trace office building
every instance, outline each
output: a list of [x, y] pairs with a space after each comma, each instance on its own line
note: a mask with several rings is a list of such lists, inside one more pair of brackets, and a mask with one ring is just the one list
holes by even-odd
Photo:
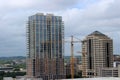
[[83, 55], [82, 60], [83, 72], [83, 76], [86, 77], [94, 77], [98, 75], [98, 72], [99, 68], [103, 68], [104, 67], [108, 68], [113, 67], [113, 40], [106, 35], [98, 31], [96, 31], [92, 33], [87, 36], [82, 42], [82, 49]]
[[44, 15], [43, 13], [37, 13], [37, 14], [30, 16], [28, 20], [27, 33], [28, 48], [27, 65], [27, 77], [35, 77], [42, 78], [44, 80], [49, 80], [60, 79], [65, 78], [64, 63], [64, 42], [63, 44], [64, 38], [64, 25], [61, 16], [55, 16], [52, 14], [48, 14]]
[[99, 68], [98, 75], [100, 77], [119, 77], [119, 75], [118, 75], [120, 72], [118, 72], [118, 68]]

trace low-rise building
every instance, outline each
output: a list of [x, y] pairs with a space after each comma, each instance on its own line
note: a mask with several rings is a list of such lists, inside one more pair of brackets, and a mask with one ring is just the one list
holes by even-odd
[[113, 55], [113, 60], [115, 61], [119, 61], [120, 63], [120, 55], [116, 54], [117, 55]]
[[120, 64], [118, 67], [114, 68], [100, 68], [98, 74], [99, 77], [120, 77]]
[[12, 72], [13, 71], [13, 67], [0, 67], [0, 71], [8, 72]]
[[119, 64], [120, 66], [120, 61], [114, 61], [113, 66], [114, 67], [118, 67]]
[[70, 79], [59, 79], [62, 80], [120, 80], [120, 78], [112, 77], [99, 77], [95, 78], [82, 78]]

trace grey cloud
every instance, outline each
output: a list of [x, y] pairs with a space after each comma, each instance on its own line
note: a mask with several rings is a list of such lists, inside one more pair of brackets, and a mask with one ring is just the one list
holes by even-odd
[[[107, 35], [112, 38], [113, 38], [114, 42], [114, 53], [120, 53], [120, 50], [119, 52], [118, 48], [120, 44], [119, 41], [120, 35], [120, 34], [116, 32], [120, 32], [120, 13], [119, 15], [120, 11], [120, 4], [119, 6], [120, 1], [118, 0], [102, 0], [101, 2], [93, 4], [85, 8], [86, 9], [73, 8], [66, 11], [62, 14], [63, 16], [64, 21], [65, 19], [65, 26], [66, 24], [65, 28], [66, 34], [73, 35], [71, 34], [75, 34], [75, 36], [78, 36], [79, 34], [79, 38], [83, 38], [84, 35], [84, 37], [86, 36], [92, 32], [96, 30], [98, 30], [104, 33], [112, 33]], [[116, 33], [117, 36], [115, 36]], [[113, 33], [114, 35], [112, 35]], [[119, 38], [117, 38], [118, 36]]]
[[56, 11], [66, 9], [68, 8], [71, 8], [75, 5], [80, 1], [83, 1], [81, 0], [69, 0], [71, 1], [67, 0], [50, 0], [52, 1], [48, 0], [35, 0], [37, 1], [31, 0], [21, 0], [23, 1], [19, 0], [6, 0], [2, 1], [2, 0], [0, 2], [0, 8], [1, 6], [0, 10], [1, 8], [4, 12], [5, 10], [2, 9], [5, 8], [9, 10], [10, 9], [16, 10], [17, 9], [21, 9], [19, 10], [23, 9], [27, 10], [28, 9], [35, 9], [45, 11], [50, 11], [53, 10], [51, 11], [58, 10]]
[[[89, 6], [89, 7], [83, 10], [74, 8], [69, 10], [70, 11], [66, 11], [65, 14], [63, 14], [64, 19], [66, 20], [65, 23], [66, 21], [66, 26], [69, 27], [71, 26], [72, 28], [72, 25], [76, 26], [76, 28], [81, 29], [86, 27], [90, 27], [94, 26], [99, 27], [118, 27], [120, 25], [119, 20], [120, 22], [120, 16], [119, 14], [117, 18], [114, 18], [116, 17], [110, 19], [106, 17], [108, 14], [113, 13], [111, 12], [115, 10], [110, 9], [112, 10], [108, 12], [107, 10], [109, 9], [109, 7], [113, 6], [109, 4], [113, 2], [110, 1], [109, 3], [109, 0], [107, 0], [106, 4], [103, 3], [105, 3], [104, 1], [100, 3], [94, 5], [94, 8], [93, 6]], [[110, 17], [115, 16], [117, 15], [115, 14], [113, 15], [109, 15]], [[105, 7], [107, 3], [107, 7], [106, 9], [106, 6], [104, 10], [104, 5]], [[116, 10], [120, 12], [118, 7], [118, 10]], [[74, 23], [69, 23], [69, 22], [73, 22]], [[99, 9], [102, 8], [102, 10]], [[117, 13], [117, 12], [113, 12], [116, 13]], [[114, 3], [115, 5], [115, 2]]]
[[[120, 20], [120, 7], [119, 5], [120, 1], [118, 0], [98, 0], [94, 3], [92, 3], [90, 2], [94, 0], [51, 0], [52, 1], [48, 0], [24, 0], [23, 2], [20, 0], [11, 0], [13, 2], [10, 2], [10, 0], [1, 0], [0, 1], [0, 13], [1, 11], [0, 18], [0, 44], [1, 42], [0, 49], [0, 55], [6, 56], [9, 52], [9, 55], [26, 55], [26, 25], [28, 16], [32, 15], [38, 12], [43, 12], [45, 13], [50, 12], [55, 14], [56, 15], [60, 15], [62, 16], [65, 23], [65, 36], [69, 36], [74, 35], [81, 39], [82, 39], [93, 31], [96, 30], [98, 30], [102, 32], [107, 34], [108, 36], [113, 38], [114, 40], [114, 53], [120, 53], [120, 51], [118, 51], [118, 44], [120, 44], [118, 39], [117, 36], [120, 36], [120, 27], [119, 29], [120, 23], [119, 24]], [[70, 53], [66, 51], [65, 54]], [[82, 8], [78, 6], [81, 5], [82, 5]], [[85, 4], [83, 6], [82, 2], [83, 3]], [[117, 30], [117, 34], [116, 32]]]

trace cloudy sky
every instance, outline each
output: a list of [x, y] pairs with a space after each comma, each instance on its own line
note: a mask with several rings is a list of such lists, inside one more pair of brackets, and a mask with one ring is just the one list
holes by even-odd
[[[107, 35], [113, 39], [114, 41], [114, 54], [120, 54], [120, 4], [120, 0], [0, 0], [0, 56], [25, 56], [26, 54], [26, 25], [28, 17], [29, 16], [38, 13], [53, 13], [54, 15], [58, 15], [63, 17], [63, 19], [65, 26], [65, 38], [67, 38], [69, 36], [73, 35], [77, 37], [82, 40], [83, 38], [92, 32], [96, 30], [97, 30]], [[69, 55], [69, 50], [67, 51], [66, 49], [65, 54], [65, 55]]]

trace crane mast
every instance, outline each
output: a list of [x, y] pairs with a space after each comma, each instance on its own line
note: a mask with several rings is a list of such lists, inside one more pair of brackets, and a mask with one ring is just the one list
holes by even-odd
[[73, 44], [73, 36], [71, 36], [71, 77], [73, 80], [74, 76], [74, 60], [73, 47], [74, 47]]
[[[74, 77], [74, 44], [73, 43], [80, 43], [80, 41], [75, 41], [73, 40], [73, 36], [71, 36], [71, 41], [63, 41], [64, 42], [66, 42], [71, 43], [71, 53], [70, 62], [71, 66], [70, 64], [71, 76], [72, 80]], [[48, 67], [48, 54], [46, 57], [46, 61], [45, 66], [46, 64], [45, 69], [46, 72], [48, 69], [47, 65]], [[46, 41], [46, 43], [51, 43], [51, 41]], [[62, 42], [62, 41], [60, 41], [61, 44]], [[54, 40], [54, 42], [55, 42], [55, 41]], [[43, 41], [43, 43], [44, 43], [44, 42]]]

